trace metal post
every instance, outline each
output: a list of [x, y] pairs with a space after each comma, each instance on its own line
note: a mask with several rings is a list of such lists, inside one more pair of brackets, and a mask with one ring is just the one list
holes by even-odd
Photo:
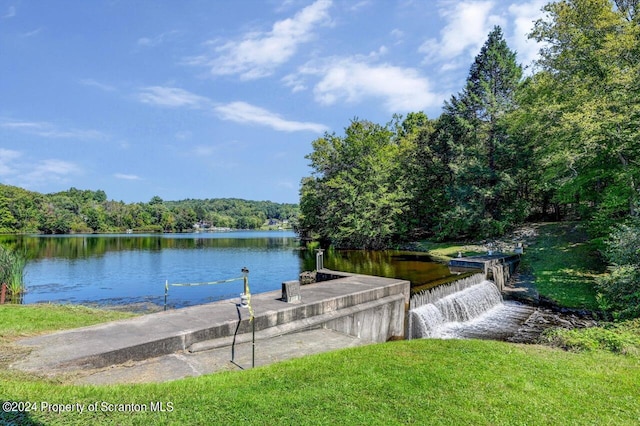
[[323, 260], [323, 249], [316, 249], [316, 269], [317, 271], [323, 269], [324, 269]]
[[250, 293], [248, 281], [248, 277], [249, 271], [246, 267], [243, 267], [241, 271], [243, 273], [244, 283], [244, 293], [245, 295], [249, 295]]
[[168, 285], [168, 280], [166, 280], [165, 285], [164, 303], [164, 311], [168, 310], [167, 309], [167, 303], [168, 291], [169, 283]]
[[250, 321], [252, 324], [252, 369], [255, 365], [255, 323], [253, 309], [250, 303], [250, 291], [248, 279], [249, 270], [244, 266], [241, 271], [243, 273], [244, 283], [244, 294], [247, 299], [248, 307], [250, 315]]

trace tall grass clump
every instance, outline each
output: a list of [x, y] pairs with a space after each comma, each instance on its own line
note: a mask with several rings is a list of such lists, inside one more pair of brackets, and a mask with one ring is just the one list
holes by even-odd
[[0, 246], [0, 284], [6, 284], [9, 298], [16, 300], [24, 291], [24, 271], [26, 264], [26, 257], [16, 252], [10, 250], [4, 247]]

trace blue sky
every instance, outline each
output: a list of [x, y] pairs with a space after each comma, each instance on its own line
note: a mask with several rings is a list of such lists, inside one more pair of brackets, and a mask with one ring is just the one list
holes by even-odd
[[461, 90], [473, 60], [494, 25], [501, 25], [510, 47], [518, 52], [518, 61], [526, 65], [534, 59], [539, 47], [525, 37], [546, 1], [308, 0], [183, 0], [179, 1], [125, 0], [0, 0], [0, 182], [46, 193], [74, 188], [106, 191], [108, 198], [128, 202], [149, 201], [155, 194], [166, 200], [230, 197], [297, 203], [300, 179], [311, 172], [304, 156], [311, 151], [311, 142], [328, 131], [340, 134], [354, 117], [385, 124], [396, 114], [422, 110], [433, 119], [440, 114], [443, 101]]

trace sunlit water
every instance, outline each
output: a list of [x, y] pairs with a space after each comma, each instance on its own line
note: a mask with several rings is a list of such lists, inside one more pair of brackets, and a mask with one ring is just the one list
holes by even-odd
[[[242, 277], [241, 268], [249, 268], [249, 283], [252, 294], [281, 289], [281, 282], [296, 279], [302, 271], [315, 269], [315, 252], [300, 250], [299, 238], [291, 231], [239, 231], [222, 233], [90, 235], [44, 236], [0, 236], [0, 243], [27, 253], [30, 259], [25, 270], [26, 291], [22, 303], [46, 302], [109, 305], [146, 303], [163, 306], [165, 284], [206, 282]], [[325, 267], [337, 270], [406, 279], [419, 286], [453, 278], [446, 265], [434, 262], [425, 254], [396, 251], [329, 251], [325, 253]], [[238, 297], [243, 288], [242, 280], [223, 284], [186, 287], [170, 286], [167, 300], [169, 307], [181, 307]]]

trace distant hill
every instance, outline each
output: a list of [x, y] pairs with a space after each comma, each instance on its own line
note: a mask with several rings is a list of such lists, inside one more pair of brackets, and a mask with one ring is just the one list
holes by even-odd
[[74, 188], [53, 194], [43, 194], [8, 185], [0, 184], [0, 233], [38, 232], [48, 234], [59, 234], [93, 232], [124, 232], [130, 230], [134, 232], [184, 232], [199, 228], [257, 229], [270, 223], [281, 226], [291, 226], [297, 219], [299, 207], [295, 204], [285, 204], [268, 201], [254, 201], [232, 198], [206, 199], [202, 200], [188, 199], [177, 201], [165, 201], [156, 195], [148, 203], [134, 203], [128, 204], [121, 201], [108, 200], [107, 194], [103, 191], [81, 190]]

